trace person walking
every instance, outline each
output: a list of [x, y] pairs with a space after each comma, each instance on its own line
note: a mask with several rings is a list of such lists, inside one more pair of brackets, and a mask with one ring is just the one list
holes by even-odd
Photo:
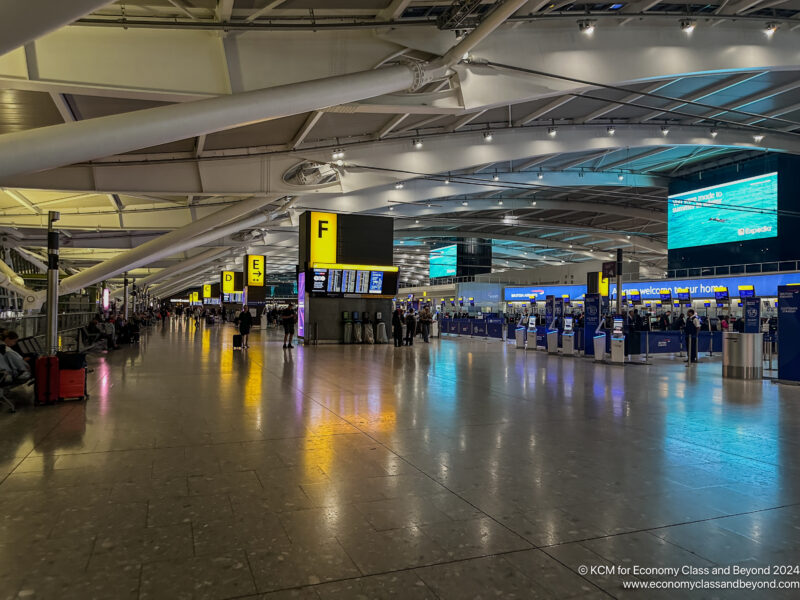
[[246, 306], [239, 315], [238, 325], [239, 331], [242, 337], [242, 347], [245, 348], [249, 347], [249, 333], [253, 323], [253, 318]]
[[700, 321], [693, 309], [689, 309], [687, 312], [687, 317], [684, 332], [688, 354], [688, 359], [690, 363], [698, 363], [698, 336], [701, 326]]
[[405, 342], [407, 346], [412, 346], [416, 332], [416, 320], [413, 308], [410, 308], [405, 318], [406, 330], [406, 337]]
[[425, 306], [423, 310], [420, 315], [420, 323], [421, 331], [424, 343], [429, 343], [430, 330], [433, 320], [433, 316], [429, 306]]
[[401, 308], [396, 308], [392, 315], [392, 331], [395, 347], [401, 347], [403, 344], [403, 316]]
[[281, 313], [283, 327], [284, 329], [284, 341], [283, 348], [293, 348], [292, 341], [294, 333], [294, 327], [296, 320], [296, 312], [291, 301]]

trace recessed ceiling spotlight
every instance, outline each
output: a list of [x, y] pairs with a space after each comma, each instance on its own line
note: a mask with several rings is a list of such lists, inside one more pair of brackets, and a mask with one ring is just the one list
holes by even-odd
[[404, 188], [404, 184], [401, 182], [397, 182], [395, 185], [395, 189], [402, 189]]
[[487, 132], [483, 135], [485, 143], [486, 142], [491, 142], [493, 138], [493, 136], [491, 132]]
[[711, 128], [709, 132], [709, 133], [712, 138], [716, 138], [718, 134], [718, 130], [715, 128]]
[[765, 34], [769, 37], [771, 37], [777, 31], [779, 27], [778, 24], [774, 23], [767, 23], [767, 24], [764, 30]]
[[616, 130], [614, 126], [612, 125], [607, 127], [607, 133], [611, 136], [615, 135]]
[[696, 27], [696, 21], [689, 19], [684, 19], [680, 21], [680, 27], [687, 35], [692, 33]]
[[665, 125], [661, 127], [661, 131], [662, 135], [668, 135], [669, 131], [670, 130], [668, 126]]
[[423, 147], [423, 143], [422, 139], [415, 139], [413, 142], [413, 144], [414, 148], [419, 149], [420, 149]]
[[756, 143], [760, 143], [764, 138], [765, 137], [764, 134], [755, 134], [754, 136], [753, 134], [753, 139], [755, 142]]
[[548, 130], [548, 136], [552, 137], [551, 138], [556, 136], [557, 134], [557, 128], [555, 127], [549, 127]]
[[580, 32], [589, 35], [593, 34], [595, 30], [596, 22], [595, 20], [585, 19], [587, 20], [580, 20], [577, 22]]

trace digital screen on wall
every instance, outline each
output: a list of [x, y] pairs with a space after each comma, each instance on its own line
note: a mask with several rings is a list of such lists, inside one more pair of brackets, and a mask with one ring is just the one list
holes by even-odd
[[429, 278], [448, 277], [454, 277], [457, 273], [457, 245], [451, 245], [431, 250], [429, 257]]
[[718, 301], [728, 300], [729, 298], [729, 293], [727, 289], [723, 290], [715, 290], [714, 293], [715, 299]]
[[775, 237], [778, 232], [777, 204], [778, 174], [774, 172], [758, 176], [669, 196], [668, 211], [668, 249], [676, 249]]

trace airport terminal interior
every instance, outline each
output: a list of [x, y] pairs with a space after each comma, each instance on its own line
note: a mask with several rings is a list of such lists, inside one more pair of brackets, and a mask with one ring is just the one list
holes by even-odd
[[715, 0], [707, 5], [650, 0], [594, 4], [532, 0], [0, 0], [0, 600], [139, 600], [786, 599], [800, 597], [800, 60], [800, 0]]

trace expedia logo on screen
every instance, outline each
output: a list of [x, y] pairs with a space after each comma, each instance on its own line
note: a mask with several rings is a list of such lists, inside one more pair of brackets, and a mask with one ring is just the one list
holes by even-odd
[[765, 233], [772, 231], [772, 226], [760, 226], [762, 227], [748, 228], [738, 228], [738, 235], [741, 236], [751, 235]]

